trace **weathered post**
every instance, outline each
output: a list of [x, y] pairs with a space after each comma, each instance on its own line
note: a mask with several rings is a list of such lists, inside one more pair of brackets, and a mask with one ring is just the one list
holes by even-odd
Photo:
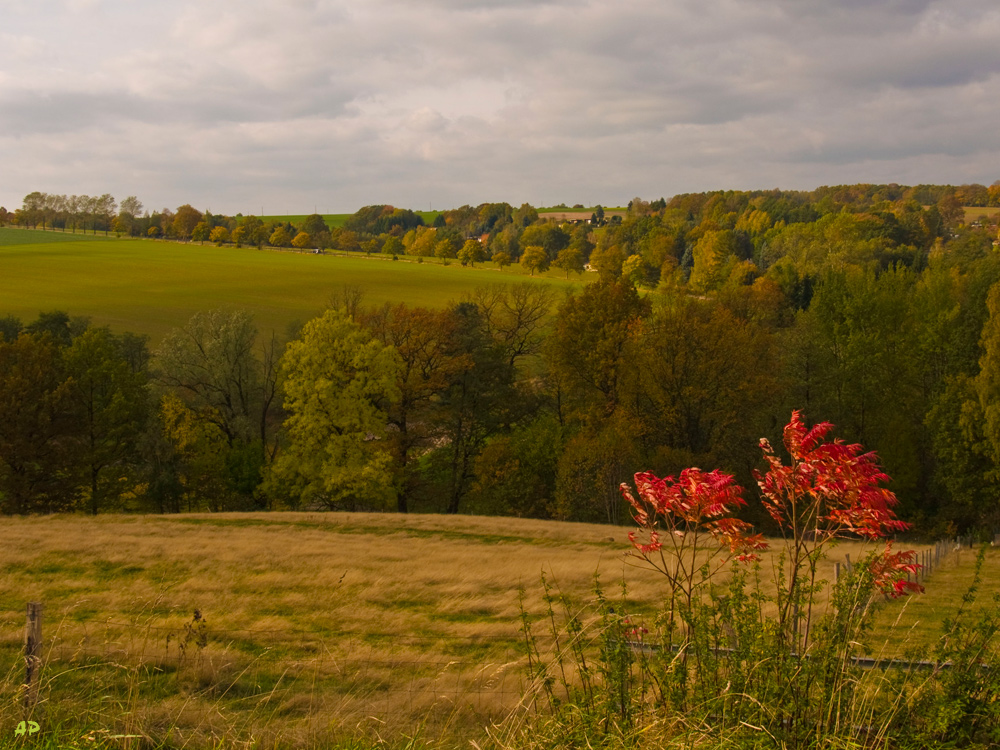
[[37, 700], [38, 689], [41, 667], [41, 644], [42, 640], [41, 623], [42, 606], [41, 602], [28, 602], [27, 607], [25, 637], [25, 662], [26, 663], [24, 705], [26, 709], [30, 709]]

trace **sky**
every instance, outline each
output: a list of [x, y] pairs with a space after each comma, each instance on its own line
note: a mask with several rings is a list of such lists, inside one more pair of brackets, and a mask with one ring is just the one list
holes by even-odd
[[715, 189], [805, 189], [845, 183], [959, 184], [1000, 180], [1000, 3], [981, 0], [361, 0], [0, 0], [0, 205], [17, 209], [27, 193], [137, 195], [148, 210], [187, 204], [216, 213], [345, 213], [375, 203], [428, 211], [487, 202], [610, 205]]

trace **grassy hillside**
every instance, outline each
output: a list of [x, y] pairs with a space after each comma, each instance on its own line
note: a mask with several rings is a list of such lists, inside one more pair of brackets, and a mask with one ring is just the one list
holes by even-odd
[[[521, 282], [530, 278], [518, 267], [498, 271], [492, 264], [473, 268], [404, 259], [395, 262], [383, 257], [320, 255], [144, 240], [80, 237], [40, 231], [1, 228], [0, 237], [0, 315], [14, 314], [27, 321], [48, 310], [61, 309], [73, 315], [89, 315], [95, 324], [150, 334], [154, 343], [169, 329], [184, 324], [197, 311], [220, 306], [244, 307], [254, 312], [260, 329], [282, 331], [293, 321], [305, 322], [319, 313], [333, 292], [349, 284], [364, 289], [366, 303], [404, 302], [411, 305], [444, 306], [483, 284]], [[562, 280], [558, 272], [530, 281], [565, 289], [581, 282]]]
[[[235, 740], [252, 736], [269, 748], [268, 738], [280, 735], [289, 746], [322, 747], [339, 735], [409, 733], [422, 724], [426, 736], [470, 737], [514, 707], [525, 691], [518, 588], [524, 587], [524, 605], [543, 634], [546, 620], [542, 573], [588, 622], [594, 615], [579, 605], [591, 599], [596, 572], [613, 598], [623, 577], [629, 585], [629, 614], [651, 626], [665, 587], [655, 575], [628, 563], [626, 528], [502, 518], [289, 513], [279, 514], [15, 518], [5, 521], [5, 542], [0, 551], [0, 655], [11, 670], [0, 681], [0, 724], [8, 725], [21, 670], [25, 602], [43, 602], [46, 669], [40, 716], [70, 737], [98, 730], [163, 738], [169, 732], [175, 745], [204, 746], [215, 736]], [[927, 582], [927, 594], [908, 605], [892, 604], [884, 618], [915, 612], [917, 604], [943, 616], [942, 604], [969, 582], [973, 553], [966, 550]], [[984, 596], [1000, 587], [1000, 550], [989, 555]], [[844, 544], [836, 554], [860, 558], [860, 545]], [[764, 559], [765, 579], [774, 557]], [[821, 572], [832, 578], [832, 561]]]
[[78, 242], [108, 241], [109, 237], [103, 234], [87, 234], [81, 231], [75, 233], [58, 230], [25, 229], [6, 227], [0, 227], [0, 247], [14, 245]]
[[[295, 215], [270, 215], [261, 217], [264, 222], [273, 222], [278, 221], [285, 222], [289, 222], [294, 225], [298, 225], [302, 223], [308, 215], [306, 214], [299, 214]], [[353, 214], [347, 213], [340, 214], [323, 214], [323, 219], [330, 228], [342, 227]], [[422, 217], [426, 225], [430, 226], [441, 212], [439, 211], [414, 211]]]

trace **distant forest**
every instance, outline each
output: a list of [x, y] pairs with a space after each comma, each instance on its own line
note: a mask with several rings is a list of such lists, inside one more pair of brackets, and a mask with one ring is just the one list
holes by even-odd
[[554, 267], [595, 280], [562, 299], [534, 284], [485, 287], [449, 308], [368, 307], [359, 289], [337, 289], [330, 311], [283, 340], [262, 341], [248, 313], [206, 310], [151, 352], [142, 337], [95, 328], [59, 310], [31, 321], [0, 317], [0, 508], [5, 513], [286, 509], [314, 508], [496, 514], [621, 523], [630, 517], [617, 488], [639, 470], [675, 475], [686, 466], [724, 469], [752, 489], [763, 436], [776, 446], [792, 409], [801, 409], [807, 422], [832, 421], [837, 436], [876, 452], [901, 502], [898, 514], [926, 535], [1000, 528], [1000, 184], [959, 186], [850, 185], [805, 191], [720, 191], [630, 202], [623, 217], [595, 206], [588, 219], [559, 223], [528, 205], [486, 204], [441, 212], [431, 227], [415, 212], [388, 206], [366, 206], [337, 228], [312, 214], [298, 224], [219, 216], [188, 207], [149, 213], [138, 200], [30, 193], [14, 213], [0, 208], [0, 224], [254, 246], [289, 246], [523, 265], [532, 271]]

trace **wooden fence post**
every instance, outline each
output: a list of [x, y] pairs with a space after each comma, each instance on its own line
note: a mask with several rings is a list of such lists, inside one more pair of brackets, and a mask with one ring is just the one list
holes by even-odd
[[26, 709], [30, 709], [37, 700], [38, 689], [41, 667], [41, 649], [42, 635], [41, 626], [42, 604], [38, 602], [28, 602], [27, 607], [25, 638], [25, 661], [26, 667], [24, 704]]

